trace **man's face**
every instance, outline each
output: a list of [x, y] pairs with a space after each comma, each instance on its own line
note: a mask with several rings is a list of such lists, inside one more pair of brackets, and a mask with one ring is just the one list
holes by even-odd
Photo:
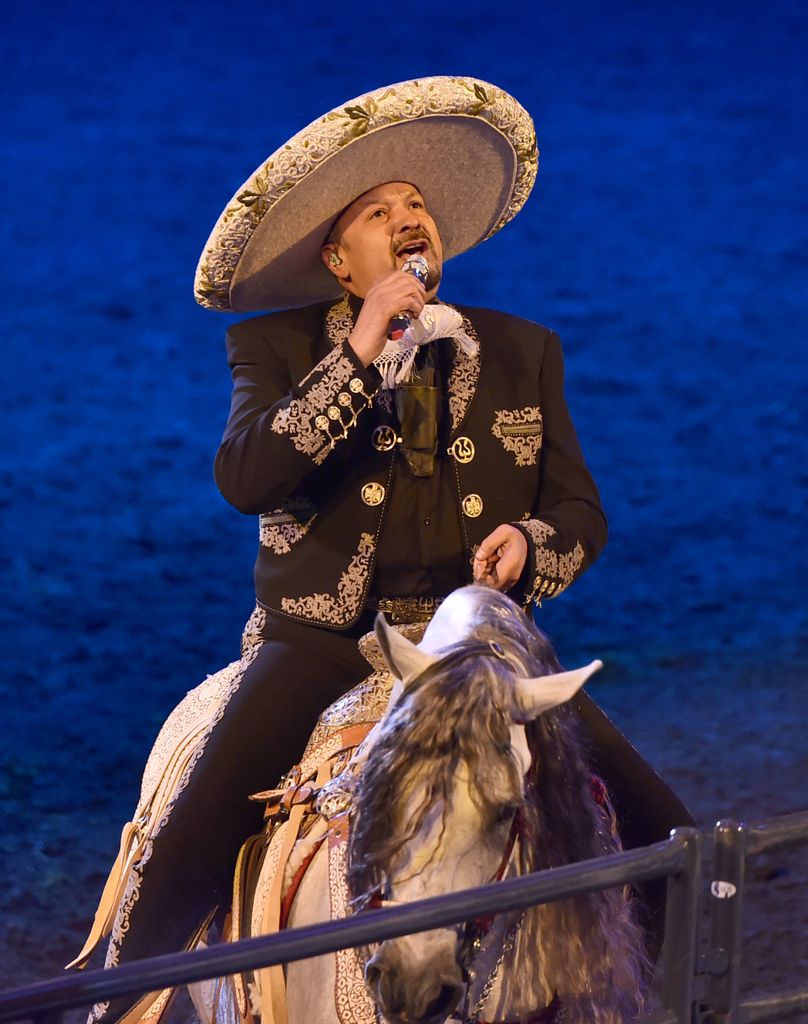
[[[330, 236], [334, 240], [323, 248], [325, 263], [351, 293], [363, 298], [371, 288], [394, 270], [401, 269], [409, 255], [419, 253], [428, 260], [430, 271], [426, 286], [428, 299], [436, 293], [442, 270], [443, 250], [437, 227], [417, 189], [409, 183], [395, 182], [376, 186], [358, 198], [345, 209], [336, 222]], [[342, 262], [335, 266], [330, 261], [333, 254]]]

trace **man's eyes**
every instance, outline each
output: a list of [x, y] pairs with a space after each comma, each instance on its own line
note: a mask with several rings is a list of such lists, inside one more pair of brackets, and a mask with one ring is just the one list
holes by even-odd
[[[368, 215], [368, 219], [377, 219], [386, 216], [388, 211], [384, 208], [380, 207], [371, 211]], [[409, 203], [409, 208], [419, 210], [425, 210], [425, 206], [422, 200], [411, 200]]]

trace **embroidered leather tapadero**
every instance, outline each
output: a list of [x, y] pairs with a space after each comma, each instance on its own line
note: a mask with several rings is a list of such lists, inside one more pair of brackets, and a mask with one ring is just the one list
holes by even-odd
[[502, 443], [506, 451], [514, 455], [517, 466], [531, 466], [536, 465], [542, 444], [543, 434], [543, 419], [539, 406], [527, 406], [520, 409], [496, 411], [491, 433]]
[[[136, 827], [137, 843], [133, 844], [131, 859], [123, 866], [116, 912], [111, 927], [105, 962], [107, 968], [117, 966], [134, 907], [140, 898], [144, 871], [153, 854], [154, 845], [170, 818], [177, 800], [189, 784], [194, 768], [203, 754], [211, 734], [224, 715], [229, 702], [238, 689], [246, 670], [255, 659], [260, 645], [248, 642], [243, 645], [243, 657], [209, 677], [185, 697], [166, 720], [156, 740], [144, 770], [139, 803], [132, 820]], [[164, 989], [144, 1012], [158, 1012], [168, 1000], [172, 990]], [[89, 1021], [99, 1021], [108, 1008], [109, 1002], [96, 1003], [89, 1015]], [[255, 615], [249, 620], [245, 634], [256, 626]]]

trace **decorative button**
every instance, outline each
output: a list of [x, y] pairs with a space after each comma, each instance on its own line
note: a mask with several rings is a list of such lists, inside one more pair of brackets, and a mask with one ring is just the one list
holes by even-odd
[[328, 418], [324, 415], [318, 415], [315, 420], [315, 425], [321, 430], [326, 430], [328, 427]]
[[384, 452], [392, 450], [395, 446], [397, 439], [395, 430], [391, 427], [386, 425], [382, 425], [375, 428], [372, 434], [372, 443], [374, 448], [378, 451]]
[[364, 485], [361, 491], [361, 496], [364, 503], [370, 506], [375, 506], [381, 504], [384, 499], [385, 493], [385, 488], [377, 482], [372, 482]]
[[469, 463], [475, 458], [475, 447], [470, 438], [463, 436], [459, 436], [447, 450], [459, 463], [464, 464]]
[[343, 406], [346, 406], [350, 405], [352, 400], [350, 395], [346, 392], [340, 392], [337, 399], [338, 403]]
[[483, 510], [483, 502], [481, 497], [477, 493], [472, 493], [463, 498], [462, 503], [462, 508], [465, 515], [470, 518], [475, 518], [479, 517]]
[[340, 411], [338, 407], [333, 404], [327, 411], [328, 417], [333, 420], [341, 419]]
[[355, 377], [351, 379], [349, 383], [349, 387], [352, 392], [357, 393], [363, 391], [363, 385], [360, 379]]

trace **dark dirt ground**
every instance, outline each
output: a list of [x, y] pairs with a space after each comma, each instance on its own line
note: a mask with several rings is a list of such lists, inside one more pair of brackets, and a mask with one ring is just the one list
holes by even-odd
[[[627, 3], [443, 8], [439, 11], [309, 7], [306, 14], [173, 0], [159, 5], [18, 5], [3, 18], [0, 123], [5, 364], [0, 455], [4, 642], [0, 759], [0, 984], [9, 987], [54, 975], [79, 945], [136, 794], [142, 764], [163, 717], [189, 688], [236, 655], [241, 626], [250, 610], [255, 524], [226, 506], [211, 480], [211, 462], [227, 412], [229, 383], [221, 341], [227, 318], [197, 309], [190, 294], [193, 268], [207, 234], [229, 195], [270, 151], [325, 109], [386, 82], [435, 73], [470, 73], [512, 90], [536, 118], [543, 155], [536, 192], [520, 218], [497, 238], [448, 267], [442, 297], [514, 311], [558, 329], [566, 345], [569, 402], [611, 522], [611, 542], [599, 564], [567, 594], [538, 613], [567, 664], [598, 655], [608, 666], [590, 691], [687, 802], [706, 830], [720, 817], [758, 818], [808, 808], [806, 550], [808, 311], [807, 307], [808, 13], [801, 2], [691, 4]], [[745, 917], [744, 991], [808, 983], [808, 846], [754, 863]]]

